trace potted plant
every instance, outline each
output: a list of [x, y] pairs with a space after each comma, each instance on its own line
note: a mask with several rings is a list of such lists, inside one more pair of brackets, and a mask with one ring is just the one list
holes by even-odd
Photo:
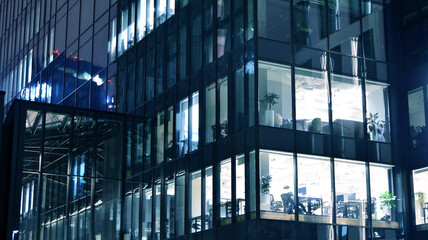
[[396, 207], [396, 196], [393, 195], [387, 191], [385, 191], [385, 193], [380, 195], [379, 197], [380, 199], [380, 209], [384, 211], [385, 216], [381, 219], [384, 220], [390, 221], [391, 219], [391, 209], [394, 207]]
[[260, 187], [260, 202], [261, 202], [260, 206], [260, 210], [270, 211], [270, 190], [272, 178], [271, 175], [266, 175], [268, 176], [264, 176], [261, 178]]
[[367, 125], [370, 136], [370, 140], [380, 141], [384, 142], [385, 140], [384, 135], [383, 137], [384, 131], [385, 121], [383, 120], [378, 120], [379, 116], [379, 113], [375, 113], [374, 115], [371, 113], [369, 113], [369, 115], [367, 118]]
[[423, 192], [416, 192], [415, 194], [417, 197], [417, 201], [420, 207], [419, 212], [419, 216], [421, 216], [422, 217], [424, 213], [423, 214], [424, 209], [422, 208], [424, 208], [425, 200], [425, 193]]
[[260, 101], [261, 104], [266, 104], [268, 108], [269, 109], [265, 110], [265, 124], [269, 126], [274, 126], [274, 118], [275, 114], [273, 110], [272, 109], [273, 106], [278, 103], [277, 100], [279, 99], [279, 95], [273, 92], [269, 92], [271, 93], [267, 93]]

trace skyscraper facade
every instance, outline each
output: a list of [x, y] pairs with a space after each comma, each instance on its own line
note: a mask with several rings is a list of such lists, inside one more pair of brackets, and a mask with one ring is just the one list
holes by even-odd
[[426, 78], [426, 15], [428, 9], [426, 1], [338, 0], [68, 0], [1, 0], [0, 5], [0, 85], [5, 94], [5, 109], [7, 113], [2, 132], [2, 191], [4, 195], [0, 234], [7, 239], [342, 239], [428, 239], [428, 138], [426, 131], [428, 84]]

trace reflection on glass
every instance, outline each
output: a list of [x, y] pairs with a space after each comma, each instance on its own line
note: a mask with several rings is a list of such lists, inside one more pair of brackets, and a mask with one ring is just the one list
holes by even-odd
[[185, 175], [181, 175], [176, 177], [176, 198], [175, 207], [176, 211], [175, 222], [176, 229], [175, 229], [177, 237], [184, 234], [185, 212]]
[[257, 2], [258, 14], [258, 26], [259, 36], [267, 38], [282, 41], [291, 42], [291, 21], [290, 0], [283, 1], [277, 0], [262, 0]]
[[216, 131], [215, 133], [216, 112], [216, 92], [215, 83], [212, 83], [205, 88], [205, 143], [209, 143], [214, 141], [215, 139]]
[[296, 105], [296, 126], [297, 130], [310, 131], [320, 133], [329, 133], [328, 98], [328, 90], [327, 71], [320, 71], [297, 68], [295, 70]]
[[366, 203], [367, 195], [366, 174], [364, 162], [351, 161], [347, 160], [335, 159], [334, 168], [335, 166], [335, 176], [336, 198], [336, 215], [338, 224], [365, 226], [366, 210], [367, 205]]
[[116, 39], [117, 34], [116, 30], [117, 26], [117, 21], [115, 17], [110, 23], [110, 37], [108, 46], [109, 58], [109, 63], [113, 62], [116, 58], [116, 45], [117, 37]]
[[160, 235], [160, 213], [161, 205], [160, 207], [161, 199], [161, 186], [160, 184], [156, 184], [154, 187], [155, 194], [154, 197], [154, 234], [153, 239], [158, 240], [160, 240], [161, 236]]
[[191, 126], [190, 141], [189, 151], [192, 151], [198, 149], [199, 141], [199, 91], [192, 93], [190, 112], [190, 121], [191, 119], [190, 126]]
[[332, 219], [332, 191], [331, 176], [330, 159], [326, 157], [321, 157], [298, 154], [298, 181], [299, 209], [299, 213], [306, 215], [299, 217], [301, 221], [331, 223]]
[[245, 109], [244, 78], [244, 67], [239, 67], [235, 72], [235, 91], [234, 95], [235, 95], [234, 99], [235, 99], [234, 103], [235, 105], [234, 114], [235, 118], [234, 125], [234, 131], [237, 132], [243, 130], [243, 129], [245, 125], [245, 113], [244, 109]]
[[164, 224], [165, 230], [166, 238], [170, 238], [170, 237], [174, 236], [175, 224], [174, 225], [175, 204], [175, 198], [174, 200], [175, 194], [175, 179], [170, 179], [165, 181], [165, 193], [166, 191], [165, 198], [165, 226]]
[[142, 238], [143, 240], [147, 240], [151, 239], [152, 219], [152, 189], [153, 188], [149, 187], [143, 190], [142, 215]]
[[151, 165], [151, 147], [152, 143], [151, 138], [151, 119], [147, 119], [144, 125], [143, 146], [144, 164], [145, 167], [150, 167]]
[[363, 15], [365, 15], [362, 20], [365, 57], [374, 59], [382, 61], [386, 61], [386, 48], [385, 44], [384, 23], [384, 13], [383, 15], [384, 8], [382, 3], [378, 3], [374, 1], [363, 1], [362, 10]]
[[220, 139], [226, 137], [228, 134], [228, 80], [227, 76], [219, 79], [220, 83], [220, 95], [219, 93], [220, 101], [220, 114], [219, 118], [220, 126]]
[[139, 41], [145, 36], [146, 26], [146, 0], [138, 0], [137, 5], [137, 41]]
[[[281, 219], [288, 220], [294, 220], [295, 205], [294, 188], [294, 171], [293, 154], [289, 153], [260, 150], [259, 158], [260, 164], [260, 212], [271, 212], [282, 213]], [[269, 214], [263, 214], [262, 218], [269, 218]]]
[[219, 180], [220, 192], [220, 199], [219, 204], [220, 202], [219, 210], [220, 220], [224, 220], [232, 217], [232, 199], [231, 166], [231, 160], [230, 158], [220, 162], [220, 176]]
[[121, 212], [121, 182], [116, 180], [112, 181], [108, 180], [97, 179], [95, 182], [94, 203], [95, 202], [94, 207], [95, 211], [94, 216], [94, 234], [96, 239], [119, 239], [120, 232]]
[[168, 152], [166, 157], [168, 161], [172, 160], [173, 156], [174, 156], [172, 152], [172, 148], [174, 144], [173, 139], [173, 128], [174, 124], [173, 120], [174, 116], [173, 106], [169, 106], [167, 110], [167, 120], [166, 118], [167, 124], [166, 122], [167, 130], [167, 152]]
[[164, 152], [164, 117], [165, 115], [163, 111], [162, 111], [158, 113], [157, 114], [156, 139], [156, 157], [157, 163], [159, 163], [163, 162]]
[[415, 217], [416, 225], [427, 224], [428, 222], [428, 199], [427, 201], [428, 188], [426, 183], [428, 182], [428, 168], [424, 168], [422, 169], [418, 169], [413, 171], [413, 186], [415, 213]]
[[245, 156], [246, 155], [242, 154], [236, 157], [236, 162], [235, 160], [236, 168], [236, 216], [244, 215], [245, 213]]
[[259, 80], [259, 97], [260, 107], [259, 118], [262, 125], [286, 128], [292, 128], [292, 107], [291, 84], [291, 68], [288, 66], [265, 62], [259, 61], [259, 70], [258, 74]]
[[[384, 221], [388, 222], [395, 221], [395, 216], [396, 198], [393, 193], [392, 188], [392, 183], [389, 181], [392, 180], [392, 166], [372, 163], [369, 164], [370, 177], [371, 209], [373, 224], [375, 228], [378, 222], [376, 220]], [[395, 226], [398, 227], [398, 224]]]
[[[158, 26], [164, 22], [165, 22], [167, 16], [166, 15], [166, 10], [167, 0], [157, 0], [156, 3], [156, 26]], [[171, 3], [172, 0], [170, 0]]]
[[189, 188], [189, 195], [190, 193], [189, 202], [189, 210], [190, 214], [189, 219], [189, 231], [192, 233], [201, 231], [202, 226], [201, 211], [201, 198], [202, 196], [201, 191], [202, 187], [201, 183], [201, 170], [197, 171], [189, 174], [190, 179]]
[[249, 197], [250, 195], [249, 204], [249, 208], [251, 213], [252, 213], [256, 211], [256, 169], [255, 156], [255, 152], [254, 150], [249, 153], [249, 178], [248, 176], [249, 182], [249, 186], [250, 192]]
[[132, 2], [130, 6], [130, 10], [129, 11], [130, 17], [128, 27], [128, 48], [129, 48], [134, 45], [135, 33], [135, 2]]
[[389, 126], [389, 119], [388, 96], [388, 85], [384, 83], [377, 82], [366, 80], [366, 105], [367, 127], [367, 132], [369, 136], [369, 139], [373, 141], [388, 142], [390, 141]]
[[146, 31], [147, 29], [147, 34], [151, 32], [153, 30], [154, 26], [154, 16], [155, 12], [154, 5], [154, 0], [146, 0], [147, 2], [147, 26]]
[[326, 17], [326, 2], [319, 2], [304, 0], [297, 0], [293, 2], [294, 16], [294, 30], [295, 42], [300, 45], [304, 45], [324, 49], [327, 47], [327, 27], [325, 19]]
[[118, 56], [122, 55], [123, 52], [127, 50], [128, 46], [128, 8], [127, 8], [121, 11], [121, 27], [119, 35], [118, 48]]
[[204, 178], [205, 184], [205, 204], [204, 202], [205, 208], [205, 217], [204, 215], [205, 226], [204, 230], [211, 229], [213, 226], [213, 168], [214, 167], [210, 166], [205, 168], [205, 174]]
[[361, 80], [355, 77], [350, 77], [331, 74], [331, 86], [333, 117], [333, 134], [341, 136], [357, 138], [364, 138], [363, 123], [362, 96]]
[[188, 133], [189, 129], [188, 122], [188, 97], [186, 97], [179, 102], [177, 107], [176, 120], [176, 130], [177, 146], [178, 156], [182, 156], [188, 152]]
[[423, 141], [424, 137], [426, 134], [425, 112], [424, 99], [423, 88], [421, 87], [408, 92], [408, 104], [409, 114], [410, 136], [412, 139], [412, 145], [414, 148], [418, 147], [420, 142]]

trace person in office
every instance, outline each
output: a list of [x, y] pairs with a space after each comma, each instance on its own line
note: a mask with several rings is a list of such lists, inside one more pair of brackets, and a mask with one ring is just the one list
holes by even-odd
[[[283, 203], [284, 208], [284, 212], [289, 214], [293, 213], [293, 210], [295, 206], [294, 196], [292, 192], [291, 191], [289, 186], [284, 186], [285, 191], [288, 191], [285, 193], [281, 194], [281, 198]], [[304, 205], [301, 203], [299, 203], [299, 213], [306, 213], [306, 209]]]

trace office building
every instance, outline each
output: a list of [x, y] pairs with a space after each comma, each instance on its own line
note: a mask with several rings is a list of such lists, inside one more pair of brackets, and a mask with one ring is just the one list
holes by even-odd
[[4, 109], [6, 116], [2, 130], [1, 190], [5, 196], [1, 203], [0, 235], [6, 239], [205, 239], [338, 239], [428, 239], [428, 138], [426, 130], [428, 91], [427, 71], [428, 1], [336, 0], [76, 0], [0, 0], [0, 87], [5, 93]]

